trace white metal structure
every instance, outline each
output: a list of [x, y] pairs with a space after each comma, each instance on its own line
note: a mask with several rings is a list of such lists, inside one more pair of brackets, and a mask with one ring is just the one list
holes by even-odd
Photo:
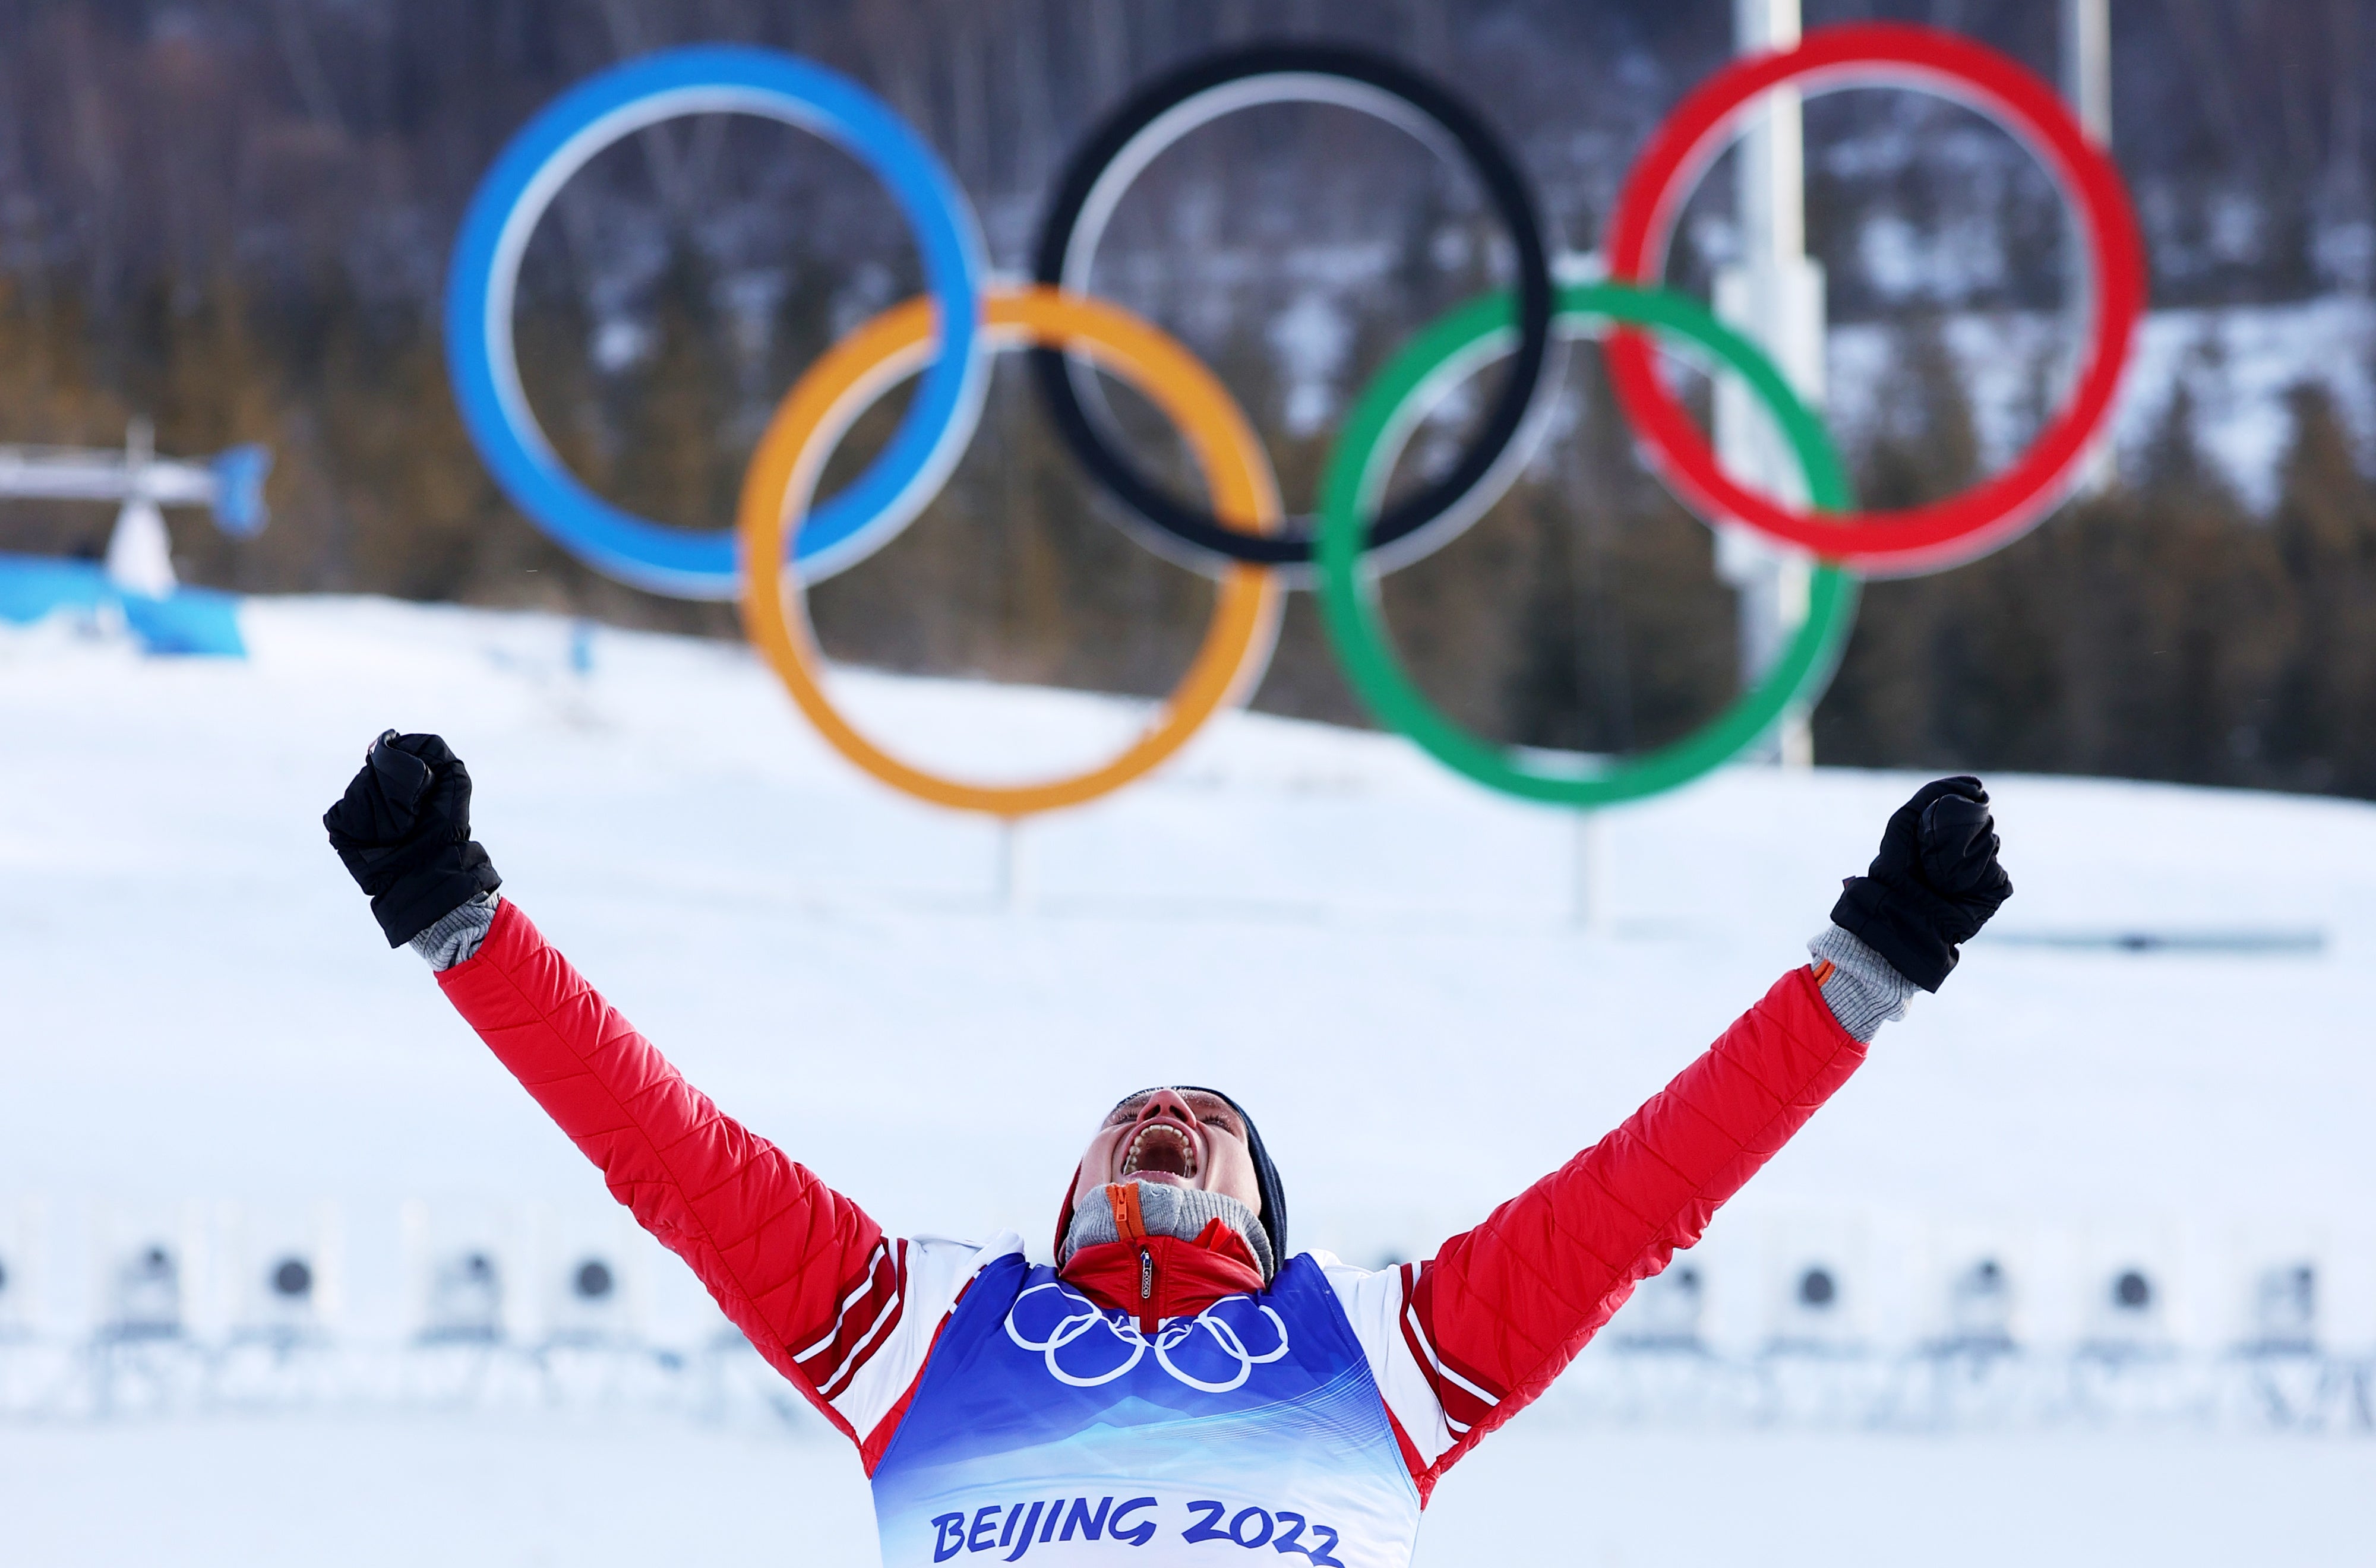
[[203, 462], [157, 457], [152, 427], [147, 419], [131, 421], [123, 450], [22, 445], [0, 446], [0, 497], [117, 501], [121, 507], [106, 555], [107, 575], [118, 589], [148, 598], [162, 599], [177, 587], [161, 509], [165, 505], [206, 505], [224, 532], [242, 539], [258, 532], [267, 519], [260, 491], [272, 459], [260, 446], [238, 446]]
[[[2099, 147], [2109, 148], [2112, 134], [2111, 50], [2109, 0], [2061, 0], [2061, 74], [2062, 90], [2086, 137]], [[2074, 346], [2086, 341], [2094, 308], [2092, 271], [2083, 247], [2074, 236], [2067, 248], [2065, 309], [2069, 323], [2069, 339]], [[2079, 475], [2077, 489], [2083, 493], [2104, 490], [2117, 480], [2117, 450], [2108, 433], [2099, 434]]]
[[[1715, 283], [1715, 312], [1760, 345], [1811, 409], [1824, 404], [1824, 275], [1805, 251], [1803, 136], [1800, 95], [1791, 88], [1768, 92], [1747, 126], [1735, 153], [1740, 249], [1736, 263], [1720, 270]], [[1719, 573], [1738, 591], [1740, 665], [1743, 682], [1753, 680], [1771, 665], [1807, 614], [1812, 575], [1810, 557], [1770, 542], [1738, 524], [1719, 528], [1717, 558]], [[1714, 409], [1714, 439], [1719, 458], [1741, 481], [1767, 493], [1806, 498], [1796, 461], [1745, 386], [1728, 376], [1718, 380]], [[1749, 54], [1793, 47], [1800, 39], [1800, 0], [1735, 0], [1736, 53]], [[1792, 766], [1812, 766], [1813, 753], [1808, 709], [1795, 707], [1787, 713], [1764, 759]]]
[[[1763, 347], [1802, 398], [1820, 412], [1825, 395], [1825, 303], [1824, 269], [1805, 251], [1803, 125], [1800, 93], [1787, 87], [1766, 94], [1735, 152], [1740, 254], [1716, 277], [1715, 311]], [[1718, 530], [1717, 569], [1739, 593], [1740, 655], [1744, 681], [1769, 667], [1807, 614], [1811, 558], [1770, 542], [1744, 528], [1729, 524]], [[1714, 410], [1716, 446], [1725, 466], [1744, 482], [1769, 493], [1805, 498], [1796, 463], [1746, 387], [1729, 376], [1717, 385]], [[2111, 120], [2109, 0], [2061, 0], [2062, 87], [2084, 130], [2100, 145], [2109, 145]], [[1735, 0], [1736, 52], [1748, 54], [1792, 47], [1800, 38], [1800, 0]], [[1814, 752], [1806, 710], [1788, 713], [1764, 759], [1800, 767], [1812, 765]], [[2086, 256], [2073, 245], [2066, 305], [2073, 344], [2085, 341], [2093, 303]], [[2082, 490], [2101, 489], [2115, 478], [2113, 447], [2104, 436], [2083, 469]]]

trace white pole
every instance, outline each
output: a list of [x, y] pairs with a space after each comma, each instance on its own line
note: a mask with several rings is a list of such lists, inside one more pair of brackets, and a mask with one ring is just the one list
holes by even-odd
[[[2063, 93], [2086, 137], [2099, 147], [2109, 148], [2112, 130], [2111, 53], [2109, 0], [2061, 0], [2061, 76]], [[2090, 264], [2074, 232], [2065, 255], [2067, 339], [2073, 345], [2088, 342], [2095, 306]], [[2117, 449], [2108, 431], [2098, 434], [2079, 470], [2074, 493], [2097, 493], [2118, 481]]]
[[998, 821], [994, 897], [995, 905], [1011, 914], [1023, 912], [1028, 895], [1025, 842], [1026, 818], [1002, 817]]
[[1573, 811], [1572, 923], [1580, 931], [1589, 934], [1605, 934], [1608, 917], [1608, 884], [1604, 831], [1601, 826], [1602, 812], [1596, 810]]
[[[1824, 303], [1823, 270], [1805, 254], [1803, 127], [1800, 94], [1788, 87], [1767, 93], [1736, 149], [1740, 255], [1716, 279], [1716, 313], [1760, 344], [1804, 400], [1820, 410], [1824, 391]], [[1739, 592], [1740, 678], [1752, 682], [1770, 668], [1807, 614], [1811, 580], [1810, 561], [1736, 524], [1718, 530], [1718, 571]], [[1752, 489], [1803, 502], [1807, 495], [1796, 464], [1769, 420], [1737, 377], [1718, 381], [1715, 405], [1715, 444], [1727, 469]], [[1800, 37], [1800, 0], [1735, 0], [1736, 49], [1744, 55], [1793, 47]], [[1792, 766], [1811, 766], [1813, 757], [1808, 711], [1796, 707], [1785, 715], [1764, 759]]]
[[2109, 146], [2111, 138], [2110, 35], [2109, 0], [2063, 0], [2063, 88], [2084, 131], [2097, 146]]
[[172, 563], [170, 536], [163, 517], [148, 483], [149, 471], [155, 465], [153, 427], [147, 418], [136, 418], [129, 422], [122, 466], [124, 500], [105, 553], [104, 564], [108, 579], [120, 590], [141, 597], [161, 599], [172, 594], [178, 581]]

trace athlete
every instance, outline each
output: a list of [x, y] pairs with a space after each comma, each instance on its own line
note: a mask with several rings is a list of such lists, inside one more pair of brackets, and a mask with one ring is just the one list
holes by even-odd
[[981, 1242], [886, 1237], [861, 1208], [713, 1106], [589, 986], [510, 900], [469, 826], [469, 773], [440, 738], [383, 733], [324, 825], [390, 941], [425, 956], [450, 1001], [657, 1238], [684, 1259], [760, 1353], [855, 1444], [873, 1487], [884, 1562], [1231, 1563], [1236, 1547], [1299, 1556], [1319, 1568], [1401, 1568], [1409, 1562], [1422, 1506], [1444, 1470], [1548, 1386], [1641, 1280], [1659, 1271], [1864, 1060], [1869, 1040], [1919, 989], [1935, 991], [2010, 890], [1981, 783], [1966, 776], [1928, 784], [1891, 817], [1868, 875], [1850, 879], [1811, 954], [1625, 1123], [1420, 1262], [1372, 1272], [1318, 1252], [1290, 1253], [1281, 1179], [1250, 1115], [1228, 1094], [1180, 1085], [1142, 1089], [1112, 1106], [1089, 1141], [1056, 1215], [1054, 1266], [1031, 1264], [1014, 1232]]

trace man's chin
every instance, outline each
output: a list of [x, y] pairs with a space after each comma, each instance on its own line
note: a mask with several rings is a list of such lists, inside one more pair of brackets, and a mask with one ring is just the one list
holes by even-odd
[[1193, 1179], [1170, 1172], [1152, 1170], [1136, 1170], [1116, 1178], [1117, 1184], [1138, 1182], [1169, 1185], [1184, 1189], [1193, 1189], [1196, 1184]]

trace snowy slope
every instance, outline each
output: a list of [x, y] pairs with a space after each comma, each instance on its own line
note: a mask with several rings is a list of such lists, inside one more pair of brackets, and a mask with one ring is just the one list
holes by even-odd
[[[1622, 1117], [1790, 964], [1912, 778], [1739, 770], [1594, 824], [1496, 800], [1443, 773], [1398, 741], [1244, 715], [1217, 725], [1157, 780], [1017, 837], [892, 798], [824, 748], [741, 647], [602, 631], [587, 676], [570, 672], [568, 625], [550, 619], [318, 599], [251, 604], [248, 664], [153, 662], [54, 625], [0, 640], [0, 1197], [45, 1196], [53, 1244], [42, 1313], [61, 1330], [88, 1318], [91, 1212], [153, 1213], [196, 1199], [273, 1211], [328, 1199], [343, 1215], [345, 1323], [358, 1335], [396, 1333], [406, 1311], [397, 1206], [532, 1201], [595, 1223], [600, 1183], [453, 1018], [416, 959], [386, 951], [317, 822], [381, 727], [442, 730], [478, 779], [478, 828], [520, 904], [698, 1084], [902, 1231], [1043, 1233], [1088, 1124], [1118, 1094], [1157, 1078], [1228, 1085], [1255, 1110], [1290, 1182], [1296, 1240], [1362, 1260], [1419, 1254]], [[1884, 1036], [1873, 1062], [1709, 1237], [1714, 1334], [1744, 1344], [1763, 1333], [1757, 1239], [1799, 1215], [1853, 1218], [1889, 1254], [1881, 1336], [1924, 1333], [1927, 1265], [1959, 1229], [2002, 1235], [2026, 1268], [2026, 1334], [2074, 1336], [2089, 1249], [2111, 1233], [2165, 1237], [2182, 1289], [2174, 1331], [2204, 1346], [2235, 1339], [2251, 1267], [2297, 1253], [2320, 1258], [2331, 1340], [2376, 1345], [2365, 1197], [2376, 1174], [2376, 1068], [2363, 1027], [2376, 922], [2376, 808], [2343, 802], [2073, 780], [1992, 778], [2017, 897], [1944, 991]], [[870, 728], [943, 760], [1080, 758], [1133, 724], [1129, 705], [1066, 695], [852, 675], [843, 687]], [[147, 1471], [217, 1442], [205, 1426], [120, 1438], [0, 1430], [0, 1515], [40, 1503], [62, 1520], [120, 1494], [59, 1455]], [[1610, 1440], [1509, 1433], [1502, 1480], [1448, 1485], [1432, 1562], [1462, 1538], [1553, 1562], [1459, 1500], [1609, 1461]], [[781, 1453], [840, 1501], [816, 1556], [768, 1527], [766, 1498], [718, 1500], [777, 1560], [844, 1561], [854, 1467], [822, 1446]], [[2278, 953], [2123, 952], [2012, 941], [2141, 932], [2283, 937]], [[1794, 1443], [1734, 1436], [1694, 1463], [1713, 1476], [1813, 1473], [1841, 1461]], [[2207, 1514], [2171, 1538], [2216, 1542], [2223, 1473], [2243, 1496], [2261, 1460], [2215, 1446], [2174, 1465], [2203, 1479]], [[646, 1260], [655, 1334], [693, 1336], [709, 1321], [669, 1259]], [[695, 1437], [641, 1434], [673, 1485], [703, 1486]], [[541, 1489], [572, 1466], [558, 1437], [504, 1447]], [[1645, 1562], [1672, 1532], [1611, 1525], [1600, 1562]], [[374, 1429], [360, 1456], [445, 1450], [440, 1440]], [[2376, 1471], [2364, 1441], [2316, 1461], [2360, 1478]], [[2109, 1498], [2143, 1463], [2117, 1443], [2103, 1454]], [[1973, 1461], [1987, 1477], [2041, 1467], [2027, 1450]], [[1693, 1536], [1706, 1558], [1740, 1549], [1735, 1528]], [[572, 1559], [624, 1562], [628, 1533]], [[469, 1517], [512, 1519], [501, 1487]], [[1622, 1484], [1669, 1496], [1634, 1459]], [[495, 1545], [468, 1562], [539, 1561]], [[85, 1491], [40, 1479], [66, 1464]], [[1957, 1458], [1930, 1478], [1952, 1497]]]

